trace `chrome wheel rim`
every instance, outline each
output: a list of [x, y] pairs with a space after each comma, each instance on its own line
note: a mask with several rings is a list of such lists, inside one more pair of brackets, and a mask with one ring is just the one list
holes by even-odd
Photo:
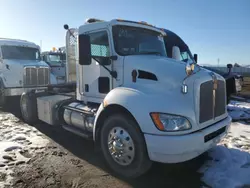
[[135, 155], [135, 150], [134, 143], [131, 137], [128, 132], [124, 129], [120, 127], [115, 127], [109, 132], [108, 137], [108, 146], [109, 152], [114, 160], [116, 162], [121, 165], [126, 166], [132, 163], [133, 160]]

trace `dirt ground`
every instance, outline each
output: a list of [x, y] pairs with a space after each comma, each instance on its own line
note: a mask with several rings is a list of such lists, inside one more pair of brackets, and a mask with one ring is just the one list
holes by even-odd
[[[21, 154], [29, 158], [27, 162], [13, 166], [13, 171], [11, 175], [13, 179], [11, 185], [4, 187], [27, 188], [38, 188], [42, 187], [55, 188], [76, 188], [99, 187], [103, 188], [110, 187], [117, 187], [121, 188], [134, 187], [140, 187], [144, 188], [149, 187], [184, 187], [199, 187], [203, 184], [200, 180], [200, 174], [196, 171], [203, 163], [205, 156], [187, 163], [179, 165], [168, 165], [155, 163], [149, 172], [143, 176], [137, 179], [125, 179], [118, 177], [111, 173], [104, 160], [99, 150], [95, 147], [93, 142], [87, 141], [80, 137], [61, 129], [42, 123], [32, 126], [25, 124], [20, 120], [19, 121], [15, 120], [16, 126], [23, 126], [27, 129], [37, 129], [43, 138], [45, 138], [49, 140], [45, 147], [41, 147], [40, 150], [26, 150]], [[0, 173], [0, 183], [6, 180], [5, 175]], [[19, 111], [13, 109], [8, 109], [18, 117], [19, 115]], [[0, 112], [0, 118], [4, 113], [6, 116], [6, 113]], [[2, 125], [5, 121], [3, 118], [0, 124]], [[8, 119], [9, 124], [12, 120]]]

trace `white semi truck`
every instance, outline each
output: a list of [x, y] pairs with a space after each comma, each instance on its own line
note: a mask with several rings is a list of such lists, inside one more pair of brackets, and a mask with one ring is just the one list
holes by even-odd
[[8, 105], [7, 98], [14, 96], [21, 96], [23, 92], [29, 91], [30, 90], [46, 88], [50, 81], [50, 70], [48, 65], [40, 59], [40, 47], [33, 43], [28, 41], [16, 39], [0, 38], [0, 106]]
[[66, 53], [59, 48], [57, 51], [54, 47], [52, 51], [43, 51], [41, 54], [41, 59], [45, 62], [50, 66], [51, 72], [54, 76], [55, 80], [54, 82], [55, 82], [58, 84], [66, 83]]
[[[21, 110], [24, 120], [31, 123], [40, 120], [54, 126], [61, 127], [85, 138], [94, 140], [101, 149], [105, 159], [111, 169], [120, 175], [133, 178], [141, 175], [149, 169], [153, 161], [165, 163], [180, 163], [195, 158], [214, 146], [227, 134], [231, 121], [226, 108], [226, 96], [225, 81], [223, 77], [200, 67], [193, 61], [183, 62], [167, 57], [163, 38], [165, 32], [145, 23], [116, 19], [109, 21], [103, 21], [95, 19], [90, 19], [77, 29], [69, 29], [67, 25], [63, 27], [67, 29], [66, 46], [66, 54], [75, 54], [75, 64], [76, 76], [70, 75], [77, 80], [76, 91], [56, 91], [51, 87], [38, 93], [34, 91], [23, 93], [20, 102]], [[180, 51], [173, 47], [173, 56], [178, 56]], [[69, 86], [65, 83], [64, 90]]]

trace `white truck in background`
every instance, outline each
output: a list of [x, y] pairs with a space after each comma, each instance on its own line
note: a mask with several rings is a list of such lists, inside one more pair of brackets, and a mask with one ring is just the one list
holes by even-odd
[[0, 106], [7, 105], [9, 97], [16, 96], [21, 96], [23, 92], [36, 89], [45, 89], [50, 82], [50, 68], [45, 62], [41, 61], [40, 54], [40, 47], [34, 43], [24, 40], [4, 38], [0, 38]]
[[57, 51], [56, 48], [52, 48], [54, 49], [50, 51], [43, 51], [41, 54], [41, 59], [45, 62], [50, 66], [51, 72], [54, 76], [53, 79], [55, 79], [50, 81], [54, 83], [61, 84], [66, 83], [66, 55], [65, 51], [61, 50], [61, 48], [60, 47]]
[[[138, 22], [116, 19], [109, 21], [103, 21], [95, 19], [90, 19], [77, 29], [69, 29], [67, 25], [63, 27], [67, 29], [66, 40], [66, 49], [67, 57], [75, 57], [66, 63], [72, 63], [68, 72], [70, 80], [76, 79], [76, 90], [58, 91], [53, 87], [49, 87], [43, 92], [38, 93], [31, 91], [21, 94], [20, 106], [23, 118], [27, 123], [33, 123], [40, 120], [54, 126], [61, 127], [87, 139], [93, 139], [101, 149], [105, 159], [111, 169], [120, 175], [132, 178], [140, 176], [149, 169], [153, 161], [165, 163], [180, 163], [195, 158], [214, 146], [226, 135], [231, 122], [231, 117], [227, 114], [225, 80], [221, 76], [198, 66], [195, 61], [184, 62], [167, 57], [163, 36], [165, 32], [144, 22]], [[172, 52], [174, 57], [180, 56], [180, 50], [173, 48]], [[61, 89], [67, 89], [69, 85], [65, 84]]]

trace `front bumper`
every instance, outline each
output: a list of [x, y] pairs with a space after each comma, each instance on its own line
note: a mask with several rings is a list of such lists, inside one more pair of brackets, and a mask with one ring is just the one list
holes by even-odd
[[33, 90], [43, 90], [47, 88], [48, 87], [32, 87], [30, 88], [5, 88], [4, 91], [4, 95], [7, 96], [18, 96], [22, 95], [23, 92], [27, 92]]
[[192, 159], [200, 155], [214, 146], [227, 134], [232, 119], [229, 115], [227, 118], [210, 126], [209, 127], [190, 134], [177, 136], [164, 136], [145, 134], [145, 139], [147, 147], [149, 158], [153, 161], [165, 163], [177, 163], [187, 161]]

